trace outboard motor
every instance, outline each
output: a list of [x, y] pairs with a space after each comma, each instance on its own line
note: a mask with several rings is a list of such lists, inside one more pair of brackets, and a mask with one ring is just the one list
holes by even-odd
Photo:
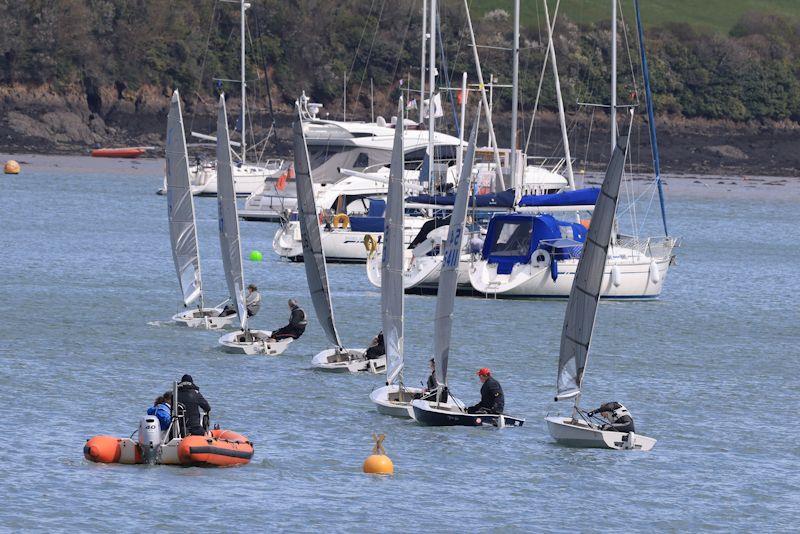
[[138, 439], [142, 457], [145, 463], [150, 464], [155, 464], [157, 459], [158, 454], [161, 443], [161, 437], [160, 424], [158, 420], [155, 416], [145, 416], [140, 419], [138, 434]]

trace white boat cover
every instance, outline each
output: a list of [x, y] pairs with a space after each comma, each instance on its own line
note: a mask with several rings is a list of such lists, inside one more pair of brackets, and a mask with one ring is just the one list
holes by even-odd
[[294, 136], [294, 151], [295, 159], [294, 166], [296, 179], [298, 218], [300, 227], [305, 269], [310, 293], [317, 317], [329, 341], [340, 349], [342, 345], [336, 328], [328, 284], [325, 258], [322, 246], [317, 212], [310, 171], [310, 165], [305, 137], [300, 119], [293, 124]]
[[230, 142], [224, 96], [221, 94], [218, 107], [217, 138], [216, 152], [217, 158], [217, 194], [219, 229], [221, 253], [229, 294], [231, 301], [236, 303], [239, 321], [243, 330], [247, 330], [247, 316], [244, 292], [244, 286], [243, 265], [239, 233], [239, 226], [230, 150]]
[[189, 167], [180, 102], [179, 92], [175, 90], [172, 97], [168, 117], [166, 152], [166, 188], [170, 236], [173, 258], [185, 306], [189, 305], [202, 296], [202, 285], [195, 215], [189, 175]]
[[444, 247], [444, 255], [438, 285], [436, 307], [434, 319], [434, 356], [437, 382], [440, 387], [446, 385], [447, 372], [452, 326], [452, 318], [458, 278], [458, 266], [460, 261], [467, 206], [470, 194], [470, 181], [474, 159], [479, 117], [479, 112], [473, 124], [466, 156], [463, 162], [454, 205], [450, 220], [447, 238]]
[[556, 400], [572, 398], [579, 394], [585, 368], [600, 296], [603, 277], [616, 209], [620, 185], [626, 157], [627, 145], [627, 137], [620, 137], [610, 160], [583, 247], [568, 301], [562, 333], [558, 371]]
[[404, 197], [403, 172], [405, 165], [403, 136], [404, 132], [404, 109], [402, 95], [398, 107], [398, 117], [394, 140], [388, 188], [387, 207], [385, 212], [384, 239], [382, 251], [381, 278], [381, 306], [382, 324], [387, 361], [386, 380], [387, 385], [402, 383], [402, 374], [404, 363], [403, 341], [404, 331], [404, 285], [403, 281], [404, 253], [403, 235], [404, 229]]

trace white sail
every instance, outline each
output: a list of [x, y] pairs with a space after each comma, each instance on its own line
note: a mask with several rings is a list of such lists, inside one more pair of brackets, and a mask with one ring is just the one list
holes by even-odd
[[447, 240], [444, 245], [443, 260], [439, 279], [435, 314], [434, 319], [434, 356], [437, 382], [440, 387], [446, 385], [447, 372], [452, 326], [452, 318], [458, 278], [458, 267], [460, 260], [467, 206], [470, 194], [470, 180], [474, 159], [479, 117], [475, 117], [466, 156], [463, 162], [455, 200], [449, 226]]
[[166, 152], [166, 188], [170, 236], [173, 258], [183, 298], [184, 305], [188, 306], [202, 296], [202, 282], [194, 207], [189, 178], [189, 165], [184, 132], [179, 93], [175, 90], [172, 97], [168, 117]]
[[404, 331], [404, 286], [403, 282], [404, 254], [403, 234], [404, 230], [404, 197], [403, 172], [405, 165], [403, 136], [404, 132], [404, 112], [403, 99], [401, 95], [398, 107], [398, 119], [396, 125], [388, 188], [387, 205], [385, 216], [381, 271], [381, 310], [383, 333], [387, 360], [386, 381], [387, 385], [392, 385], [398, 381], [402, 383], [402, 372], [404, 364], [403, 339]]
[[294, 133], [295, 175], [296, 179], [298, 218], [300, 227], [304, 262], [309, 289], [317, 317], [329, 341], [337, 347], [342, 346], [335, 324], [331, 299], [328, 284], [325, 257], [322, 247], [320, 231], [310, 169], [307, 146], [300, 118], [293, 125]]
[[224, 270], [230, 298], [232, 303], [236, 303], [239, 321], [243, 330], [247, 330], [247, 316], [244, 293], [244, 281], [242, 255], [241, 251], [235, 189], [233, 178], [227, 118], [224, 95], [220, 95], [218, 110], [216, 155], [217, 155], [217, 182], [218, 191], [217, 196], [220, 244]]
[[620, 137], [610, 160], [582, 250], [566, 310], [562, 333], [558, 371], [556, 401], [579, 396], [600, 296], [603, 277], [613, 226], [622, 174], [624, 169], [627, 147], [627, 137]]

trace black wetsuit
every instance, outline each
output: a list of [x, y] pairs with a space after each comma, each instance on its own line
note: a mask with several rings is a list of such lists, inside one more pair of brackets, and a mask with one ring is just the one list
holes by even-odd
[[205, 433], [200, 414], [200, 409], [208, 413], [211, 409], [209, 404], [200, 392], [198, 387], [193, 382], [181, 382], [178, 386], [178, 403], [184, 407], [184, 421], [187, 435], [204, 435]]
[[382, 332], [376, 336], [376, 340], [367, 348], [365, 355], [367, 359], [376, 359], [386, 354], [385, 347], [384, 338]]
[[271, 337], [276, 340], [289, 338], [296, 339], [302, 336], [307, 326], [307, 321], [305, 313], [299, 306], [292, 308], [289, 324], [273, 332]]
[[[624, 415], [601, 426], [602, 431], [603, 430], [615, 431], [624, 433], [635, 432], [635, 428], [633, 418], [629, 415]], [[610, 402], [602, 405], [597, 409], [592, 411], [591, 414], [606, 412], [613, 412], [623, 406], [617, 402]]]
[[502, 388], [497, 380], [490, 376], [483, 384], [481, 388], [481, 401], [477, 404], [468, 408], [468, 413], [480, 413], [499, 414], [503, 413], [504, 407], [504, 396]]

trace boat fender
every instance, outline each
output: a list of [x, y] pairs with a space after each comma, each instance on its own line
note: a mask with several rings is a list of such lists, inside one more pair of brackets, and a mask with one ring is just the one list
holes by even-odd
[[363, 241], [366, 250], [370, 259], [374, 255], [377, 250], [377, 242], [373, 236], [369, 234], [366, 234]]
[[659, 269], [657, 264], [655, 260], [652, 260], [650, 264], [650, 278], [653, 283], [657, 284], [661, 281], [661, 277]]
[[614, 286], [615, 287], [619, 287], [621, 283], [621, 277], [619, 268], [617, 265], [613, 265], [611, 271], [611, 279]]
[[554, 282], [557, 280], [558, 276], [558, 262], [554, 260], [550, 262], [550, 265], [551, 277]]
[[534, 264], [539, 268], [545, 268], [550, 266], [551, 261], [551, 257], [548, 251], [541, 249], [537, 249], [534, 253], [533, 258]]
[[333, 224], [334, 228], [340, 227], [343, 228], [347, 228], [350, 224], [349, 216], [344, 213], [338, 213], [333, 218]]

